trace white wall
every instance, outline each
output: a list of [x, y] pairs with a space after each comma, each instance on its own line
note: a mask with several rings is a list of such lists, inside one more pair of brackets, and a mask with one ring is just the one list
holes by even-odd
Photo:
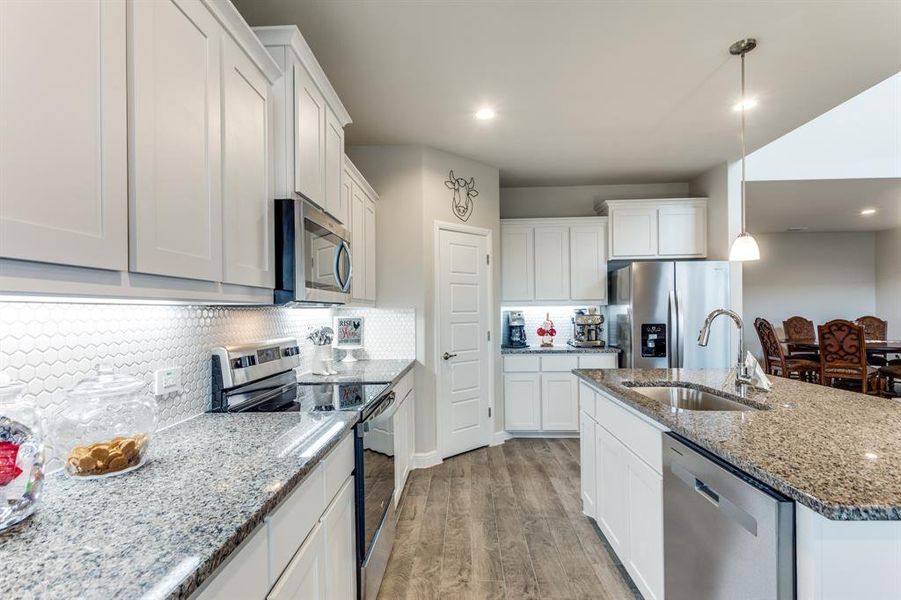
[[[492, 255], [499, 257], [499, 230], [500, 208], [499, 174], [497, 169], [469, 159], [422, 146], [348, 146], [347, 153], [379, 195], [377, 245], [378, 306], [415, 307], [417, 316], [416, 369], [417, 419], [416, 444], [418, 453], [427, 453], [437, 449], [436, 408], [437, 358], [435, 348], [436, 324], [434, 310], [434, 237], [435, 221], [460, 222], [452, 212], [452, 193], [445, 185], [450, 169], [459, 177], [474, 178], [479, 195], [474, 200], [473, 214], [465, 224], [492, 230], [493, 241]], [[493, 315], [499, 311], [500, 285], [500, 269], [493, 269]], [[496, 429], [503, 430], [503, 404], [495, 401]], [[499, 342], [491, 348], [499, 358]], [[499, 388], [496, 382], [495, 399]]]
[[593, 205], [600, 200], [684, 197], [688, 195], [689, 187], [687, 183], [660, 183], [656, 184], [638, 184], [530, 187], [509, 187], [500, 189], [500, 218], [528, 218], [597, 216]]
[[889, 324], [888, 331], [890, 339], [901, 339], [901, 227], [893, 229], [880, 231], [875, 235], [876, 269], [876, 315], [887, 320]]
[[836, 318], [852, 319], [876, 313], [876, 235], [872, 232], [841, 232], [837, 233], [790, 233], [762, 234], [755, 236], [760, 246], [761, 261], [744, 263], [744, 279], [743, 292], [746, 344], [755, 354], [760, 355], [760, 345], [752, 324], [755, 318], [764, 317], [781, 330], [783, 320], [794, 315], [805, 316], [817, 325]]

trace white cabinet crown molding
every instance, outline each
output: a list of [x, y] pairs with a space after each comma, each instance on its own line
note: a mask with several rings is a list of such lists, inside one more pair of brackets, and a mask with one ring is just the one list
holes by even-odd
[[344, 156], [344, 165], [346, 170], [350, 173], [354, 180], [373, 200], [378, 201], [379, 197], [377, 193], [346, 154]]
[[508, 218], [500, 220], [501, 226], [540, 226], [544, 225], [549, 226], [553, 225], [560, 226], [566, 225], [570, 226], [596, 224], [606, 224], [609, 218], [605, 216], [595, 216], [593, 217], [577, 217], [545, 218]]
[[201, 0], [225, 29], [253, 62], [263, 73], [271, 84], [282, 76], [282, 70], [266, 49], [259, 37], [257, 37], [239, 12], [229, 0]]
[[666, 198], [654, 199], [652, 198], [640, 199], [605, 200], [597, 201], [594, 206], [596, 211], [602, 216], [607, 216], [611, 208], [628, 207], [644, 207], [683, 206], [687, 205], [702, 206], [706, 206], [708, 201], [707, 197], [688, 197], [684, 198]]
[[334, 110], [343, 127], [349, 125], [352, 120], [321, 66], [299, 30], [295, 25], [288, 26], [268, 26], [254, 27], [253, 31], [257, 36], [264, 46], [289, 46], [311, 76], [314, 82], [325, 97], [327, 104]]

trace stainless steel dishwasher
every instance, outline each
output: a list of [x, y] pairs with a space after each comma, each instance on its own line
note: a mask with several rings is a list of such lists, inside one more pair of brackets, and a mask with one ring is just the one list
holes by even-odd
[[782, 600], [795, 598], [794, 505], [792, 501], [683, 438], [670, 433], [664, 436], [663, 477], [665, 566], [665, 596], [667, 600]]

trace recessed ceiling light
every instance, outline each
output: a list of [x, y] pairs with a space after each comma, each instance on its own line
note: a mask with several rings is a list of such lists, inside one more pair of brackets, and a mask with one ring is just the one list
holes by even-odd
[[478, 110], [475, 114], [475, 118], [479, 120], [490, 120], [495, 118], [496, 114], [495, 109], [485, 107]]
[[753, 98], [747, 98], [737, 103], [733, 106], [733, 110], [738, 111], [742, 111], [751, 109], [758, 105], [758, 101]]
[[871, 215], [876, 213], [876, 209], [871, 208], [867, 208], [860, 211], [861, 216], [862, 215]]

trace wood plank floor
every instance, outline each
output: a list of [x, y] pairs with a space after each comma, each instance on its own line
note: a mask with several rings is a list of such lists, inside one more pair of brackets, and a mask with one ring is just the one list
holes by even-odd
[[513, 439], [500, 446], [484, 448], [449, 459], [434, 468], [412, 471], [400, 506], [396, 538], [378, 600], [463, 599], [481, 600], [572, 599], [613, 600], [642, 598], [591, 521], [581, 514], [578, 439]]

